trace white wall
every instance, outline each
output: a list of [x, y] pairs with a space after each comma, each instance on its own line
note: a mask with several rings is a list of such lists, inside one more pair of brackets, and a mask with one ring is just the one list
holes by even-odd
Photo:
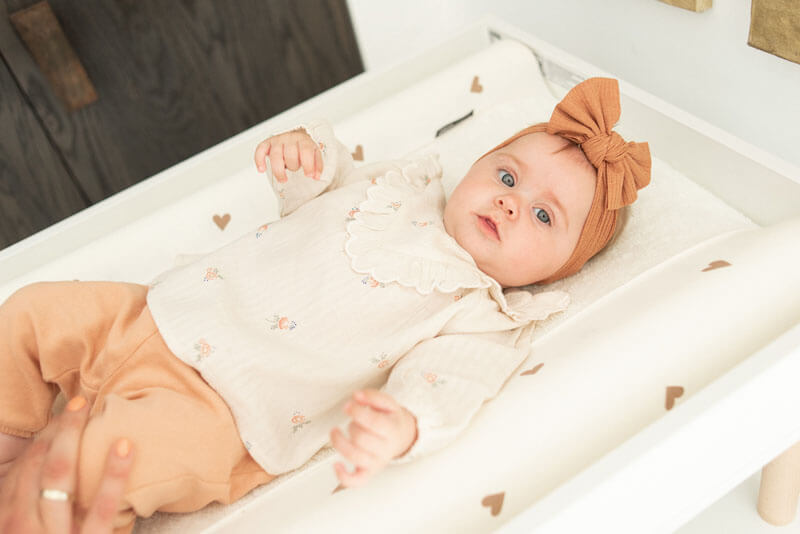
[[366, 68], [376, 68], [415, 54], [472, 23], [487, 13], [491, 13], [719, 127], [800, 167], [800, 65], [747, 46], [750, 16], [750, 0], [714, 0], [714, 8], [704, 13], [694, 13], [652, 0], [347, 0]]

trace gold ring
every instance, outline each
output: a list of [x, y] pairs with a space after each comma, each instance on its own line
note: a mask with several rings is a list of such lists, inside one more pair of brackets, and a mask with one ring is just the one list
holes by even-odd
[[55, 489], [42, 489], [40, 493], [40, 497], [46, 500], [60, 502], [68, 502], [72, 500], [72, 495], [69, 493], [61, 490]]

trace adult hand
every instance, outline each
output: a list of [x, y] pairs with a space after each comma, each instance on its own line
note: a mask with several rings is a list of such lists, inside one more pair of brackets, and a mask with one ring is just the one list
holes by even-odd
[[0, 486], [0, 532], [57, 534], [78, 532], [82, 534], [109, 534], [112, 530], [112, 522], [116, 514], [132, 464], [133, 454], [128, 439], [121, 439], [114, 444], [109, 452], [100, 486], [79, 526], [73, 499], [76, 489], [80, 438], [88, 419], [89, 407], [83, 397], [75, 397], [67, 405], [63, 413], [53, 419], [44, 430], [16, 461]]
[[376, 389], [367, 389], [354, 392], [351, 400], [346, 403], [344, 411], [353, 418], [348, 426], [349, 439], [338, 427], [331, 430], [331, 440], [334, 447], [348, 460], [354, 464], [355, 470], [349, 473], [343, 463], [335, 462], [334, 468], [338, 479], [344, 487], [360, 486], [366, 483], [369, 479], [388, 465], [389, 461], [402, 455], [410, 449], [417, 437], [416, 417], [389, 395]]

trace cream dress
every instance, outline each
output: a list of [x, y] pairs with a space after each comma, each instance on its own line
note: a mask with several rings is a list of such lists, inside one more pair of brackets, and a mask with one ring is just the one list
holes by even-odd
[[528, 354], [532, 323], [568, 306], [566, 293], [507, 290], [477, 268], [471, 257], [445, 232], [442, 221], [445, 199], [437, 157], [354, 168], [350, 152], [337, 141], [327, 123], [317, 122], [302, 126], [322, 149], [324, 168], [319, 181], [304, 176], [302, 172], [288, 173], [288, 182], [271, 181], [281, 203], [281, 219], [261, 226], [219, 250], [158, 277], [148, 295], [148, 304], [166, 344], [180, 359], [197, 369], [230, 406], [243, 441], [255, 460], [269, 473], [278, 474], [297, 468], [328, 443], [330, 429], [347, 421], [341, 407], [355, 389], [367, 387], [381, 388], [417, 417], [418, 439], [401, 462], [438, 449], [450, 442], [466, 425], [484, 401], [494, 396]]

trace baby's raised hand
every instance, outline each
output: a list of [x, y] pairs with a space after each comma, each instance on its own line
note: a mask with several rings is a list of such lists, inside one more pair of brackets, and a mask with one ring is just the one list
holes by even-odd
[[356, 391], [345, 406], [344, 411], [353, 418], [348, 425], [349, 439], [339, 428], [334, 428], [330, 434], [333, 447], [356, 467], [352, 473], [348, 472], [343, 463], [336, 461], [334, 468], [337, 476], [343, 486], [348, 487], [362, 486], [372, 476], [384, 468], [389, 461], [404, 454], [415, 442], [417, 435], [416, 418], [389, 395], [374, 389], [367, 389], [360, 391]]
[[287, 182], [286, 170], [295, 171], [302, 166], [305, 175], [318, 180], [321, 175], [323, 167], [322, 155], [319, 148], [310, 136], [304, 130], [300, 129], [270, 137], [263, 141], [257, 146], [254, 159], [259, 172], [266, 172], [266, 158], [269, 157], [273, 173], [277, 181], [283, 183]]

